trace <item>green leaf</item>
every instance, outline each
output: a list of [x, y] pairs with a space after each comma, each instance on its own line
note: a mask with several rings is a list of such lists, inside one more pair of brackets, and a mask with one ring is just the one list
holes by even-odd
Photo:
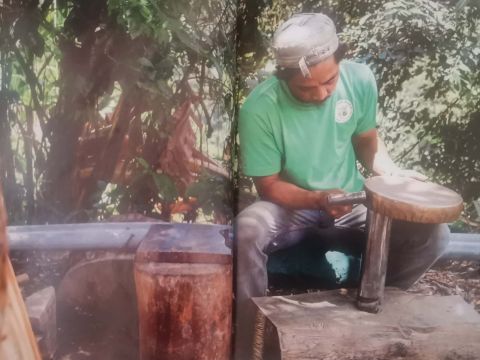
[[195, 52], [202, 55], [206, 54], [206, 53], [202, 47], [200, 41], [195, 37], [186, 33], [183, 29], [177, 28], [172, 29], [172, 30], [181, 42], [186, 46]]
[[158, 192], [160, 197], [165, 201], [169, 202], [173, 202], [178, 196], [178, 192], [174, 183], [168, 175], [164, 174], [153, 173], [152, 176]]
[[146, 171], [151, 171], [151, 167], [149, 163], [144, 159], [139, 157], [137, 157], [136, 160]]
[[138, 59], [139, 62], [142, 66], [152, 68], [154, 67], [150, 60], [144, 57], [142, 57]]

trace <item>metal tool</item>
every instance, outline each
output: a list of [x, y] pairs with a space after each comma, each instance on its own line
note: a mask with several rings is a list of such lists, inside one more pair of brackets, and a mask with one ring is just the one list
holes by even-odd
[[359, 192], [348, 193], [340, 194], [334, 194], [328, 195], [327, 200], [328, 204], [331, 205], [350, 205], [364, 203], [366, 202], [366, 195], [365, 191], [361, 191]]

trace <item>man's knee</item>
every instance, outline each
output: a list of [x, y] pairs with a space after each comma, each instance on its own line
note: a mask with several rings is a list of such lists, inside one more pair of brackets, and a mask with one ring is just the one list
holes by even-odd
[[277, 205], [266, 201], [258, 201], [243, 210], [236, 218], [234, 223], [237, 246], [241, 248], [256, 245], [263, 250], [267, 243], [269, 235], [274, 233], [284, 210]]
[[258, 241], [258, 240], [265, 232], [264, 226], [262, 226], [262, 223], [259, 219], [252, 216], [244, 216], [238, 217], [235, 221], [235, 231], [237, 243], [240, 246], [250, 245]]
[[395, 253], [415, 253], [430, 254], [436, 257], [440, 256], [447, 248], [450, 236], [450, 231], [447, 224], [424, 224], [399, 221], [393, 224], [391, 236], [391, 250]]

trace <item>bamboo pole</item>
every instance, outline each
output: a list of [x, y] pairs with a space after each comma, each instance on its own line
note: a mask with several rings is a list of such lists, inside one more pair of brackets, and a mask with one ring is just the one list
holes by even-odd
[[7, 217], [4, 205], [3, 195], [0, 188], [0, 359], [19, 360], [41, 360], [35, 337], [30, 324], [25, 305], [22, 298], [8, 254], [6, 230]]

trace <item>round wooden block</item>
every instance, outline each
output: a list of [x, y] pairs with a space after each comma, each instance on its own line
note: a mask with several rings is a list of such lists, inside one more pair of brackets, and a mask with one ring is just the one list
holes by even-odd
[[135, 279], [139, 317], [139, 326], [140, 360], [162, 359], [167, 360], [230, 360], [232, 297], [232, 258], [231, 251], [226, 245], [225, 230], [229, 229], [223, 226], [191, 224], [162, 224], [152, 226], [149, 232], [138, 248], [135, 259]]
[[460, 214], [463, 208], [463, 201], [460, 195], [453, 191], [440, 185], [429, 182], [424, 182], [409, 178], [404, 177], [386, 176], [377, 176], [365, 180], [365, 188], [367, 196], [367, 206], [374, 211], [394, 219], [420, 223], [441, 223], [450, 222], [456, 220]]

